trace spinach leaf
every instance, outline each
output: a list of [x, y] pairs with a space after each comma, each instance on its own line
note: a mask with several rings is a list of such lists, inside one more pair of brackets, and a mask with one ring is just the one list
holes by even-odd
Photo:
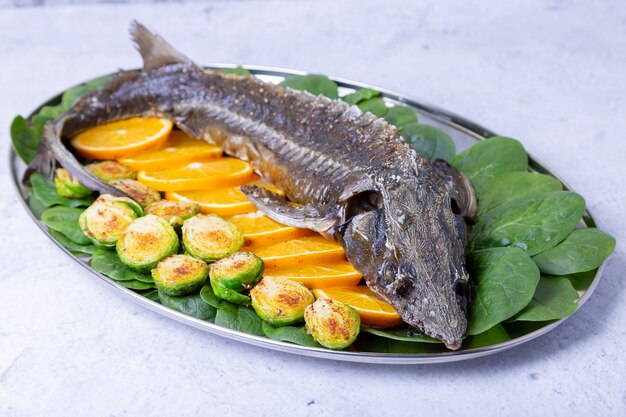
[[375, 90], [366, 87], [355, 91], [343, 97], [342, 100], [351, 105], [355, 105], [361, 102], [366, 101], [373, 98], [380, 97], [381, 93]]
[[29, 198], [28, 199], [28, 205], [30, 209], [36, 217], [40, 219], [42, 214], [47, 208], [41, 201], [34, 196], [31, 191]]
[[74, 253], [88, 254], [92, 254], [98, 249], [95, 245], [91, 244], [83, 245], [75, 242], [70, 239], [65, 235], [53, 229], [48, 230], [52, 236], [62, 245], [66, 248]]
[[103, 249], [99, 249], [94, 252], [90, 261], [90, 265], [93, 269], [123, 285], [122, 282], [133, 282], [136, 286], [140, 285], [136, 283], [146, 284], [146, 288], [154, 288], [154, 283], [151, 275], [142, 273], [135, 271], [123, 264], [116, 252], [114, 251]]
[[117, 281], [115, 282], [126, 288], [134, 290], [144, 290], [153, 289], [154, 285], [139, 281], [135, 280], [126, 280], [122, 281]]
[[594, 270], [572, 274], [567, 276], [574, 288], [578, 291], [586, 291], [594, 280], [597, 273], [597, 269]]
[[262, 325], [262, 329], [266, 337], [275, 340], [291, 342], [292, 343], [303, 346], [317, 347], [321, 347], [306, 330], [305, 326], [284, 326], [276, 328], [263, 321]]
[[215, 319], [215, 324], [220, 326], [250, 334], [261, 336], [265, 335], [262, 328], [263, 320], [257, 315], [255, 311], [250, 308], [234, 305], [230, 303], [223, 303], [217, 311]]
[[470, 243], [473, 248], [479, 248], [509, 246], [519, 247], [526, 250], [531, 257], [555, 246], [569, 235], [580, 220], [585, 210], [585, 203], [582, 197], [576, 193], [563, 191], [555, 191], [542, 196], [504, 204], [483, 217], [470, 233]]
[[124, 276], [124, 280], [134, 280], [154, 285], [154, 281], [152, 275], [148, 273], [143, 273], [129, 269], [127, 273]]
[[502, 325], [498, 324], [493, 327], [487, 330], [472, 337], [468, 345], [468, 348], [471, 349], [498, 344], [511, 340], [505, 329]]
[[421, 333], [417, 333], [408, 329], [394, 329], [384, 330], [363, 326], [360, 331], [372, 334], [377, 336], [391, 339], [395, 340], [408, 342], [415, 343], [434, 343], [439, 344], [443, 343], [440, 340], [432, 338]]
[[222, 69], [223, 74], [224, 73], [233, 74], [243, 76], [251, 76], [252, 74], [250, 71], [242, 67], [237, 67], [235, 68], [230, 68]]
[[433, 126], [419, 124], [417, 123], [404, 124], [400, 129], [400, 133], [406, 140], [416, 151], [429, 160], [442, 159], [448, 161], [452, 160], [456, 152], [456, 145], [450, 136], [445, 132]]
[[219, 308], [226, 302], [216, 296], [209, 282], [200, 290], [200, 297], [207, 303], [215, 308]]
[[518, 321], [544, 321], [564, 318], [575, 312], [578, 306], [577, 302], [579, 295], [567, 278], [563, 277], [558, 277], [542, 276], [531, 301], [514, 319]]
[[323, 95], [332, 99], [338, 99], [338, 88], [336, 83], [324, 75], [318, 75], [312, 74], [310, 75], [301, 75], [293, 76], [282, 81], [280, 85], [298, 90], [302, 90], [307, 91], [315, 95]]
[[41, 219], [49, 228], [61, 233], [74, 242], [81, 245], [87, 245], [92, 243], [90, 239], [85, 235], [83, 233], [79, 226], [78, 221], [80, 215], [83, 211], [82, 209], [65, 207], [63, 206], [56, 206], [47, 209], [41, 214]]
[[417, 123], [417, 115], [415, 111], [411, 108], [405, 106], [397, 105], [388, 109], [384, 117], [389, 123], [395, 126], [400, 129], [405, 125], [413, 123]]
[[154, 289], [148, 289], [150, 290], [139, 291], [137, 292], [141, 295], [153, 301], [160, 301], [158, 290]]
[[365, 87], [367, 88], [362, 88], [358, 90], [343, 97], [342, 100], [351, 105], [355, 105], [363, 101], [368, 100], [381, 95], [381, 93], [375, 90]]
[[387, 111], [386, 104], [382, 98], [376, 97], [378, 98], [373, 98], [360, 102], [357, 106], [364, 112], [369, 112], [379, 117], [383, 117]]
[[62, 110], [64, 111], [68, 109], [73, 106], [80, 97], [88, 92], [94, 91], [99, 89], [105, 86], [114, 76], [104, 76], [89, 81], [85, 83], [72, 88], [68, 90], [63, 94], [62, 99]]
[[382, 337], [376, 336], [367, 332], [359, 334], [357, 339], [352, 345], [359, 351], [365, 352], [388, 353], [433, 353], [442, 351], [442, 344], [419, 343], [409, 342]]
[[480, 194], [489, 180], [495, 176], [507, 172], [526, 171], [528, 167], [528, 157], [521, 143], [514, 139], [503, 137], [493, 137], [479, 142], [457, 155], [452, 161], [453, 166], [468, 175], [477, 193]]
[[107, 84], [114, 78], [115, 78], [115, 75], [105, 75], [88, 81], [84, 84], [88, 87], [88, 91], [92, 91], [97, 90], [102, 88]]
[[32, 185], [33, 194], [44, 206], [49, 207], [57, 205], [60, 205], [68, 207], [87, 207], [96, 199], [92, 196], [75, 199], [66, 198], [59, 195], [54, 184], [49, 181], [43, 174], [36, 172], [29, 177]]
[[40, 138], [42, 133], [44, 124], [48, 121], [56, 119], [59, 115], [63, 113], [64, 109], [61, 104], [56, 106], [46, 106], [42, 107], [38, 114], [34, 115], [31, 119], [31, 124], [35, 132], [37, 138]]
[[184, 296], [172, 296], [165, 294], [161, 291], [159, 291], [159, 298], [162, 304], [167, 307], [203, 320], [208, 320], [212, 319], [216, 316], [217, 310], [202, 300], [199, 294], [196, 294]]
[[519, 248], [493, 248], [474, 252], [467, 257], [469, 274], [475, 285], [474, 302], [470, 305], [469, 318], [468, 335], [476, 335], [487, 330], [518, 313], [531, 301], [540, 277], [539, 270], [529, 256]]
[[534, 197], [538, 197], [553, 191], [561, 191], [563, 187], [559, 180], [548, 175], [526, 172], [513, 172], [497, 175], [487, 182], [484, 188], [478, 196], [480, 202], [479, 207], [479, 217], [503, 204]]
[[39, 146], [39, 137], [33, 129], [29, 125], [27, 121], [21, 116], [16, 116], [13, 120], [10, 129], [11, 141], [13, 149], [23, 162], [28, 164], [34, 160]]
[[84, 94], [89, 90], [88, 85], [82, 84], [75, 87], [66, 90], [62, 97], [62, 106], [64, 109], [68, 109]]
[[533, 257], [533, 259], [543, 273], [554, 275], [562, 275], [592, 270], [600, 266], [611, 254], [614, 250], [616, 241], [613, 237], [595, 228], [584, 228], [582, 229], [576, 229], [558, 245]]
[[117, 281], [125, 280], [127, 275], [132, 271], [125, 265], [120, 260], [116, 252], [103, 249], [99, 249], [94, 252], [90, 261], [90, 266], [96, 271]]

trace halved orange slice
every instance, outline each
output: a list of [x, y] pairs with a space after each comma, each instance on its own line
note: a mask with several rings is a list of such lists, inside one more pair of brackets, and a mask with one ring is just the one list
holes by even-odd
[[[235, 215], [255, 212], [257, 209], [240, 190], [238, 186], [234, 187], [216, 188], [204, 190], [197, 190], [174, 192], [167, 192], [166, 199], [177, 201], [195, 202], [199, 204], [203, 213], [210, 213], [222, 216], [231, 216]], [[247, 183], [251, 185], [256, 185], [267, 188], [282, 195], [282, 192], [271, 185], [258, 180]]]
[[341, 287], [318, 289], [314, 289], [313, 292], [316, 298], [327, 297], [347, 304], [354, 308], [360, 315], [362, 324], [379, 328], [390, 328], [400, 326], [403, 321], [400, 316], [390, 304], [382, 300], [366, 286], [357, 286], [355, 287]]
[[122, 158], [118, 161], [139, 171], [155, 171], [180, 167], [186, 165], [191, 162], [202, 162], [222, 156], [222, 150], [201, 140], [193, 138], [181, 130], [172, 130], [167, 139], [158, 149], [150, 150], [137, 155]]
[[251, 212], [253, 213], [241, 214], [224, 219], [236, 225], [244, 235], [245, 242], [243, 246], [258, 245], [256, 246], [264, 245], [279, 241], [311, 235], [315, 232], [308, 229], [302, 229], [283, 225], [273, 220], [259, 212]]
[[265, 272], [265, 276], [285, 278], [299, 282], [312, 289], [321, 288], [327, 288], [345, 286], [355, 287], [360, 281], [363, 275], [354, 269], [350, 263], [344, 261], [339, 263], [322, 265], [316, 264], [302, 265], [286, 268], [270, 269]]
[[136, 179], [148, 186], [159, 191], [183, 191], [242, 185], [249, 181], [253, 176], [253, 171], [250, 165], [246, 162], [238, 159], [230, 158], [218, 158], [213, 160], [201, 162], [192, 162], [182, 167], [169, 169], [158, 171], [140, 171]]
[[280, 242], [264, 246], [258, 245], [253, 245], [246, 249], [254, 253], [264, 260], [266, 269], [279, 268], [285, 268], [307, 264], [320, 264], [338, 262], [345, 260], [345, 254], [343, 248], [338, 244], [332, 240], [326, 239], [319, 235], [313, 235]]
[[167, 138], [173, 126], [172, 122], [166, 119], [152, 118], [132, 118], [110, 123], [92, 128], [72, 138], [70, 142], [74, 149], [83, 157], [89, 159], [116, 159], [133, 155], [164, 142]]

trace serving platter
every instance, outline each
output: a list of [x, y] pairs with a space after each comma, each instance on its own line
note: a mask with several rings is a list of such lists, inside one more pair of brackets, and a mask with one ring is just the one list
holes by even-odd
[[[538, 328], [534, 327], [523, 330], [509, 341], [480, 348], [431, 353], [386, 353], [364, 352], [353, 350], [335, 351], [326, 349], [302, 346], [249, 334], [218, 326], [212, 323], [175, 311], [120, 285], [92, 269], [85, 260], [77, 257], [55, 240], [44, 223], [38, 219], [28, 205], [29, 188], [24, 186], [21, 181], [26, 167], [11, 148], [10, 153], [10, 164], [13, 182], [23, 206], [37, 225], [63, 252], [114, 291], [123, 296], [155, 312], [193, 327], [224, 337], [257, 346], [284, 352], [313, 357], [355, 362], [391, 364], [420, 364], [450, 362], [480, 357], [503, 351], [531, 340], [552, 330], [566, 319], [560, 319]], [[383, 98], [387, 104], [409, 106], [417, 112], [420, 122], [438, 127], [450, 134], [460, 151], [483, 139], [497, 134], [469, 120], [443, 109], [382, 88], [338, 78], [329, 77], [338, 84], [340, 96], [365, 87], [371, 88], [381, 92]], [[306, 72], [286, 69], [246, 65], [242, 66], [259, 78], [267, 82], [278, 83], [291, 75], [305, 75]], [[578, 301], [579, 308], [591, 296], [599, 281], [603, 267], [601, 266], [587, 283], [586, 287], [579, 291], [580, 297]], [[536, 172], [554, 176], [562, 182], [566, 190], [571, 190], [563, 181], [546, 166], [529, 155], [529, 168]], [[580, 227], [595, 227], [596, 225], [591, 213], [586, 210]], [[44, 106], [58, 104], [61, 100], [61, 93], [36, 108], [29, 117], [35, 114]], [[221, 69], [235, 67], [228, 64], [211, 64], [206, 68]]]

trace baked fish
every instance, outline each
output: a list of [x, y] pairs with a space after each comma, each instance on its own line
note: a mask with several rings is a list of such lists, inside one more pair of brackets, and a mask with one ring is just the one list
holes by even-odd
[[285, 191], [285, 197], [255, 186], [246, 186], [241, 189], [262, 213], [283, 224], [314, 230], [341, 243], [351, 264], [362, 273], [368, 286], [396, 309], [406, 323], [443, 342], [449, 349], [459, 349], [466, 329], [467, 291], [468, 276], [464, 259], [466, 216], [472, 216], [476, 206], [473, 190], [467, 178], [444, 162], [431, 163], [413, 150], [389, 123], [344, 102], [264, 82], [254, 77], [245, 77], [202, 68], [138, 23], [132, 22], [130, 32], [144, 60], [143, 71], [121, 72], [101, 90], [84, 96], [69, 110], [45, 126], [39, 152], [31, 167], [51, 176], [57, 162], [86, 186], [102, 193], [124, 195], [120, 191], [100, 181], [85, 169], [61, 141], [97, 125], [131, 117], [159, 117], [169, 119], [190, 135], [221, 147], [226, 153], [249, 162], [264, 179]]

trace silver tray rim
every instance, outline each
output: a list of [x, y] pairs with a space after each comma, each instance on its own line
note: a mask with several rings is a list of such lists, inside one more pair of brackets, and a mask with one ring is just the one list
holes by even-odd
[[[116, 283], [110, 279], [94, 270], [84, 261], [74, 255], [53, 238], [44, 223], [39, 220], [31, 210], [25, 197], [25, 189], [21, 182], [20, 172], [26, 168], [10, 146], [9, 155], [9, 163], [13, 186], [23, 207], [34, 222], [49, 239], [69, 257], [99, 279], [106, 286], [132, 301], [152, 311], [179, 322], [212, 334], [256, 346], [287, 353], [317, 358], [363, 363], [398, 365], [414, 365], [452, 362], [482, 357], [504, 351], [532, 340], [549, 332], [574, 315], [558, 320], [533, 331], [499, 344], [478, 348], [447, 352], [410, 354], [340, 351], [302, 346], [245, 333], [222, 327], [168, 308]], [[365, 83], [329, 76], [340, 87], [352, 90], [367, 87], [379, 91], [386, 100], [396, 102], [416, 109], [452, 129], [458, 130], [478, 141], [498, 134], [475, 122], [432, 104], [412, 98], [397, 92]], [[221, 69], [242, 67], [257, 75], [281, 77], [310, 74], [305, 71], [268, 66], [248, 65], [238, 65], [222, 63], [213, 63], [202, 66], [212, 69]], [[531, 170], [553, 176], [562, 182], [566, 190], [572, 190], [569, 185], [536, 158], [529, 154], [529, 165]], [[604, 269], [604, 262], [598, 269], [594, 278], [579, 299], [577, 311], [587, 301], [598, 285]], [[587, 227], [596, 227], [596, 222], [590, 212], [586, 209], [582, 222]], [[59, 93], [36, 108], [28, 117], [38, 112], [40, 108], [47, 104], [58, 100], [63, 93]]]

